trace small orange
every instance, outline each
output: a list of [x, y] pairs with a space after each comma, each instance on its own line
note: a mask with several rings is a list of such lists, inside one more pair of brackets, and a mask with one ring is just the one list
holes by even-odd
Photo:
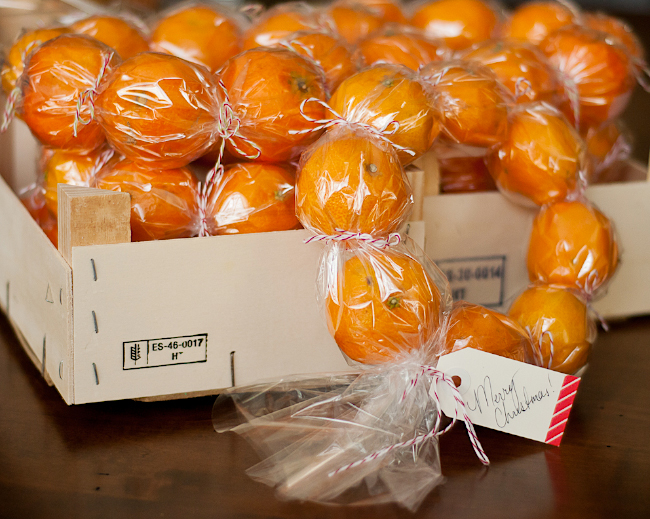
[[412, 203], [410, 187], [394, 150], [390, 144], [362, 130], [346, 126], [340, 126], [330, 130], [301, 156], [296, 185], [296, 209], [298, 217], [303, 225], [318, 234], [332, 235], [338, 229], [375, 235], [384, 235], [397, 231], [409, 213]]
[[461, 50], [469, 47], [474, 44], [494, 37], [499, 27], [500, 18], [496, 11], [488, 4], [480, 0], [434, 0], [425, 3], [417, 9], [411, 19], [411, 24], [426, 31], [431, 37], [444, 39], [448, 47], [454, 50]]
[[334, 29], [344, 40], [353, 45], [362, 39], [380, 28], [384, 23], [383, 19], [381, 14], [373, 9], [365, 6], [359, 3], [353, 3], [346, 0], [338, 0], [331, 4], [326, 12], [333, 21]]
[[95, 174], [101, 167], [102, 163], [110, 152], [104, 148], [99, 148], [86, 153], [72, 152], [64, 150], [47, 150], [42, 156], [42, 171], [44, 176], [45, 200], [50, 211], [57, 217], [58, 211], [58, 202], [57, 189], [58, 183], [89, 187]]
[[511, 114], [508, 132], [505, 140], [488, 158], [488, 168], [499, 189], [510, 195], [521, 195], [535, 204], [540, 205], [563, 200], [578, 189], [580, 176], [584, 174], [586, 164], [585, 145], [577, 132], [568, 121], [558, 110], [544, 103], [532, 103], [528, 105], [520, 105]]
[[516, 321], [505, 315], [479, 305], [469, 303], [465, 301], [457, 301], [454, 305], [450, 318], [443, 355], [469, 347], [522, 362], [526, 361], [532, 354], [532, 345], [529, 335]]
[[403, 25], [389, 24], [360, 41], [357, 45], [356, 55], [366, 67], [381, 62], [407, 66], [415, 72], [421, 67], [433, 61], [441, 61], [445, 52], [444, 43], [440, 40], [436, 40], [427, 36], [423, 31]]
[[533, 1], [519, 6], [513, 11], [503, 31], [505, 37], [515, 40], [524, 41], [537, 45], [549, 34], [564, 26], [575, 23], [575, 15], [566, 5], [555, 1]]
[[444, 193], [462, 193], [492, 191], [496, 190], [496, 186], [487, 168], [484, 156], [469, 156], [445, 157], [438, 157], [440, 181], [440, 190]]
[[331, 29], [331, 21], [318, 10], [303, 2], [287, 2], [273, 6], [252, 22], [251, 26], [245, 31], [243, 38], [243, 51], [258, 47], [275, 46], [290, 34], [298, 31]]
[[545, 101], [555, 106], [559, 103], [562, 91], [562, 86], [556, 73], [540, 50], [528, 43], [504, 40], [492, 40], [472, 48], [462, 55], [462, 59], [476, 61], [492, 70], [503, 85], [514, 95], [517, 102], [522, 103], [534, 101]]
[[[397, 149], [398, 156], [403, 165], [408, 164], [429, 150], [440, 131], [438, 116], [433, 107], [430, 94], [410, 69], [401, 66], [385, 63], [367, 68], [346, 79], [335, 92], [330, 101], [330, 106], [347, 121], [368, 124], [380, 130], [394, 120], [400, 125], [393, 134], [385, 136], [393, 143], [410, 150], [414, 155], [403, 150]], [[387, 129], [392, 130], [393, 124]]]
[[25, 61], [31, 51], [35, 50], [39, 45], [59, 36], [71, 32], [67, 27], [53, 27], [33, 30], [21, 34], [11, 47], [2, 66], [0, 74], [2, 81], [2, 88], [7, 95], [15, 88], [18, 80], [22, 74], [25, 65]]
[[404, 14], [402, 4], [397, 0], [350, 0], [350, 3], [360, 4], [372, 10], [379, 15], [384, 23], [395, 23], [406, 24], [407, 20]]
[[147, 165], [140, 165], [125, 159], [110, 161], [96, 176], [92, 186], [97, 188], [129, 193], [131, 197], [131, 221], [132, 241], [143, 241], [169, 239], [196, 236], [199, 230], [200, 220], [197, 200], [199, 193], [197, 179], [188, 168], [164, 169], [157, 169]]
[[535, 365], [568, 374], [574, 374], [586, 364], [591, 347], [596, 337], [597, 330], [594, 322], [589, 316], [585, 302], [568, 289], [546, 285], [531, 286], [515, 300], [509, 311], [509, 315], [531, 334], [533, 346], [533, 357]]
[[335, 92], [341, 82], [358, 71], [358, 67], [352, 58], [352, 52], [346, 43], [339, 37], [333, 33], [323, 30], [311, 30], [307, 31], [300, 31], [287, 35], [280, 44], [306, 57], [312, 59], [324, 70], [327, 89], [329, 93]]
[[218, 91], [209, 73], [206, 69], [174, 56], [159, 53], [145, 52], [125, 61], [106, 81], [96, 101], [96, 117], [104, 130], [110, 144], [128, 159], [150, 164], [153, 168], [175, 168], [184, 166], [200, 156], [211, 146], [216, 128], [216, 115], [218, 111]]
[[393, 249], [379, 250], [369, 246], [357, 246], [344, 243], [332, 247], [324, 260], [328, 265], [321, 267], [334, 274], [333, 278], [327, 280], [324, 294], [328, 327], [339, 347], [352, 360], [366, 364], [377, 364], [394, 361], [415, 351], [427, 352], [440, 326], [442, 303], [440, 291], [419, 262], [408, 254]]
[[591, 296], [611, 278], [618, 266], [618, 247], [611, 221], [596, 208], [581, 201], [563, 201], [543, 207], [535, 218], [529, 244], [527, 262], [530, 280], [577, 289]]
[[[240, 122], [238, 135], [227, 141], [228, 151], [237, 158], [245, 158], [234, 145], [250, 156], [256, 155], [256, 149], [243, 139], [248, 139], [254, 143], [259, 151], [258, 160], [264, 162], [286, 162], [298, 157], [305, 147], [319, 138], [321, 131], [314, 131], [317, 125], [305, 119], [301, 111], [302, 102], [313, 97], [325, 101], [326, 93], [324, 71], [311, 61], [290, 50], [260, 47], [246, 51], [228, 61], [220, 72], [219, 76], [226, 88], [233, 111]], [[315, 101], [304, 105], [304, 114], [313, 119], [323, 119], [326, 109]], [[290, 131], [312, 130], [305, 133], [290, 133]]]
[[644, 62], [644, 49], [641, 43], [631, 27], [624, 21], [604, 13], [583, 13], [582, 22], [588, 28], [605, 33], [614, 38], [627, 49], [630, 56], [638, 62]]
[[541, 42], [540, 47], [551, 63], [564, 77], [563, 81], [569, 86], [573, 83], [575, 87], [567, 90], [574, 90], [578, 97], [579, 107], [579, 124], [581, 128], [598, 125], [620, 116], [626, 107], [636, 83], [634, 65], [625, 48], [610, 41], [603, 33], [575, 25], [571, 25], [560, 29], [552, 33]]
[[44, 188], [40, 185], [36, 184], [31, 186], [20, 194], [20, 199], [22, 203], [28, 211], [31, 216], [41, 228], [52, 243], [56, 249], [58, 246], [58, 231], [57, 218], [48, 209], [44, 193]]
[[621, 120], [613, 120], [599, 127], [589, 127], [584, 135], [588, 153], [588, 157], [590, 165], [589, 178], [590, 183], [605, 181], [613, 176], [621, 164], [629, 159], [632, 149], [632, 137], [629, 131]]
[[141, 52], [149, 51], [149, 44], [143, 33], [133, 24], [122, 18], [111, 16], [96, 15], [78, 21], [72, 24], [71, 28], [75, 33], [87, 35], [93, 37], [117, 51], [120, 57], [124, 60], [129, 58]]
[[230, 58], [242, 50], [241, 31], [239, 24], [233, 17], [227, 15], [226, 11], [215, 6], [201, 5], [186, 5], [178, 9], [174, 9], [157, 22], [152, 31], [151, 38], [151, 49], [158, 52], [162, 52], [173, 55], [203, 66], [214, 72], [219, 68]]
[[264, 163], [241, 163], [227, 166], [223, 175], [214, 187], [208, 205], [207, 216], [209, 234], [238, 234], [289, 230], [298, 228], [299, 224], [295, 211], [295, 172], [286, 166]]
[[421, 69], [420, 76], [432, 87], [434, 103], [438, 112], [442, 114], [441, 124], [443, 135], [451, 141], [470, 146], [489, 147], [504, 141], [507, 131], [507, 121], [509, 110], [515, 104], [513, 96], [498, 80], [495, 74], [487, 68], [477, 63], [458, 61], [433, 62]]
[[44, 145], [60, 149], [89, 151], [101, 146], [106, 139], [98, 122], [92, 120], [91, 103], [86, 101], [81, 108], [81, 117], [78, 121], [77, 136], [73, 135], [77, 102], [84, 92], [94, 89], [103, 68], [104, 62], [110, 57], [109, 66], [102, 78], [104, 83], [111, 70], [118, 66], [120, 59], [114, 51], [104, 44], [88, 36], [82, 35], [62, 35], [43, 44], [31, 55], [21, 80], [22, 92], [22, 117], [32, 132]]

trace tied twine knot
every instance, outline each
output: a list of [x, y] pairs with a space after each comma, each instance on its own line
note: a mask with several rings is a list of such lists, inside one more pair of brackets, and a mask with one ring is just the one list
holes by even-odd
[[529, 80], [523, 77], [519, 77], [515, 84], [515, 99], [517, 100], [529, 94], [534, 94], [532, 85]]
[[[219, 183], [224, 173], [224, 168], [222, 163], [226, 142], [230, 143], [237, 153], [250, 160], [256, 160], [261, 154], [261, 148], [240, 133], [241, 120], [235, 112], [229, 98], [228, 92], [223, 81], [219, 80], [218, 85], [222, 92], [224, 97], [217, 113], [216, 122], [216, 135], [221, 139], [218, 156], [214, 166], [208, 173], [205, 182], [199, 184], [198, 208], [200, 221], [199, 232], [199, 237], [208, 236], [207, 208], [209, 199], [215, 186]], [[235, 138], [254, 149], [254, 153], [246, 153], [240, 148]]]
[[389, 247], [397, 245], [401, 242], [401, 237], [399, 233], [391, 233], [388, 237], [382, 238], [377, 238], [367, 233], [365, 233], [346, 231], [342, 229], [335, 229], [337, 234], [327, 235], [314, 235], [304, 240], [304, 243], [308, 243], [321, 241], [330, 242], [330, 241], [341, 242], [352, 240], [362, 241], [379, 249], [385, 249]]
[[[99, 87], [104, 76], [109, 69], [110, 63], [113, 57], [114, 53], [105, 54], [103, 59], [102, 66], [93, 86], [93, 87], [84, 91], [78, 96], [75, 111], [75, 115], [73, 125], [73, 133], [74, 137], [77, 137], [79, 124], [86, 125], [94, 120], [95, 112], [95, 96], [97, 95]], [[86, 103], [88, 103], [90, 113], [88, 118], [83, 118], [81, 112]]]
[[[346, 125], [359, 127], [378, 137], [388, 143], [394, 148], [415, 157], [416, 153], [410, 149], [392, 142], [389, 138], [397, 132], [400, 126], [399, 122], [395, 120], [388, 121], [380, 127], [376, 127], [370, 124], [358, 121], [350, 121], [346, 119], [325, 102], [317, 98], [312, 97], [302, 101], [300, 107], [300, 112], [304, 119], [316, 125], [314, 127], [301, 130], [288, 130], [291, 135], [303, 134], [325, 130], [336, 125]], [[317, 103], [326, 109], [332, 116], [331, 118], [317, 119], [313, 118], [305, 113], [305, 107], [309, 103]]]
[[[397, 449], [416, 446], [432, 438], [443, 435], [453, 427], [459, 418], [459, 409], [465, 424], [470, 441], [479, 460], [486, 466], [490, 464], [489, 460], [478, 438], [473, 425], [467, 413], [465, 404], [452, 378], [431, 366], [421, 366], [421, 369], [409, 383], [401, 398], [400, 403], [404, 401], [408, 393], [414, 388], [421, 377], [427, 375], [432, 379], [431, 394], [436, 405], [436, 420], [430, 432], [415, 437], [406, 441], [394, 444], [374, 452], [364, 458], [341, 467], [329, 473], [328, 478], [337, 474], [376, 460]], [[438, 390], [438, 383], [443, 383], [450, 389], [455, 401], [454, 414], [450, 422], [444, 429], [440, 430], [442, 412]]]

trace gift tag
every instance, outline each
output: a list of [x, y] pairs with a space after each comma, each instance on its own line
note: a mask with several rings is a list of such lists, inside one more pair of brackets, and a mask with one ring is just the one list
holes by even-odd
[[[520, 362], [470, 348], [466, 348], [443, 356], [439, 360], [437, 368], [453, 378], [463, 399], [469, 417], [472, 423], [511, 434], [559, 446], [581, 378]], [[453, 417], [455, 405], [451, 390], [442, 390], [443, 384], [437, 384], [442, 410], [448, 417]]]

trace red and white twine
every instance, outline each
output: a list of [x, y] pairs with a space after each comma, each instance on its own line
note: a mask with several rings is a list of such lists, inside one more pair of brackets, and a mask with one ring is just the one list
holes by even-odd
[[336, 234], [328, 235], [314, 235], [304, 240], [304, 243], [308, 243], [322, 241], [328, 242], [332, 241], [339, 242], [354, 240], [363, 242], [373, 246], [379, 249], [385, 249], [389, 247], [397, 245], [401, 242], [401, 237], [399, 233], [392, 233], [383, 238], [378, 238], [366, 233], [357, 233], [340, 229], [336, 229]]
[[15, 87], [8, 96], [3, 112], [3, 119], [2, 124], [0, 127], [0, 133], [5, 133], [7, 130], [15, 115], [16, 105], [21, 93], [20, 87]]
[[[332, 108], [328, 103], [314, 97], [303, 100], [300, 106], [300, 112], [304, 119], [316, 125], [314, 127], [301, 130], [288, 130], [291, 135], [303, 134], [325, 130], [336, 125], [345, 125], [359, 127], [378, 137], [388, 143], [394, 148], [415, 157], [415, 151], [397, 144], [390, 140], [389, 137], [397, 132], [400, 126], [398, 121], [394, 120], [389, 121], [380, 127], [376, 127], [370, 124], [358, 121], [350, 121], [346, 119]], [[304, 109], [306, 104], [312, 102], [319, 104], [327, 110], [332, 116], [331, 118], [319, 119], [315, 119], [305, 113]]]
[[[478, 438], [473, 425], [466, 411], [465, 404], [452, 378], [440, 371], [430, 366], [422, 366], [422, 369], [410, 383], [409, 389], [415, 386], [419, 377], [426, 375], [432, 378], [431, 392], [436, 405], [436, 420], [434, 426], [430, 432], [415, 437], [409, 440], [391, 445], [383, 449], [374, 452], [362, 459], [341, 467], [329, 473], [328, 478], [337, 474], [376, 460], [397, 449], [416, 446], [432, 438], [443, 435], [452, 428], [459, 418], [459, 407], [463, 418], [470, 441], [479, 460], [485, 465], [489, 465], [489, 460]], [[452, 392], [456, 404], [451, 422], [444, 429], [439, 430], [442, 417], [442, 412], [437, 387], [438, 382], [446, 384]]]
[[[94, 119], [95, 111], [95, 96], [97, 95], [100, 84], [104, 76], [109, 69], [110, 63], [113, 57], [113, 53], [104, 55], [102, 66], [92, 88], [85, 90], [78, 96], [75, 111], [75, 116], [73, 126], [73, 134], [76, 138], [78, 134], [78, 124], [87, 125]], [[88, 102], [89, 104], [90, 114], [87, 120], [83, 118], [81, 113], [83, 106]]]

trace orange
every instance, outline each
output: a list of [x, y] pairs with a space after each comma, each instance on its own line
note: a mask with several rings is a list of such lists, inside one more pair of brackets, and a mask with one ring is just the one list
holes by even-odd
[[598, 127], [589, 127], [585, 133], [584, 137], [587, 148], [590, 167], [589, 176], [589, 181], [593, 183], [606, 180], [616, 173], [617, 168], [629, 158], [632, 150], [632, 138], [629, 131], [621, 120], [615, 120]]
[[[416, 153], [412, 155], [403, 150], [397, 149], [399, 159], [405, 166], [427, 151], [440, 131], [438, 117], [431, 104], [430, 94], [408, 68], [390, 64], [378, 64], [361, 71], [345, 80], [335, 92], [330, 101], [330, 106], [347, 121], [364, 123], [380, 129], [395, 120], [400, 125], [393, 134], [385, 136], [392, 142]], [[395, 129], [392, 124], [388, 129]]]
[[476, 46], [462, 55], [462, 59], [476, 61], [492, 70], [503, 85], [514, 95], [517, 102], [522, 103], [534, 101], [545, 101], [555, 106], [559, 103], [562, 90], [561, 84], [557, 75], [539, 49], [525, 42], [502, 40], [492, 40]]
[[70, 29], [63, 27], [53, 27], [33, 30], [21, 34], [9, 50], [1, 69], [0, 76], [2, 80], [2, 88], [7, 95], [13, 90], [24, 69], [26, 59], [39, 45], [59, 36], [71, 32]]
[[164, 54], [147, 52], [139, 54], [124, 62], [110, 77], [101, 90], [96, 102], [96, 118], [101, 124], [111, 145], [128, 159], [150, 164], [154, 168], [175, 168], [184, 166], [203, 154], [211, 144], [216, 127], [216, 116], [218, 109], [217, 89], [207, 70], [177, 57]]
[[[318, 139], [321, 131], [310, 131], [306, 133], [290, 133], [290, 131], [315, 130], [316, 125], [306, 120], [300, 110], [302, 102], [313, 97], [325, 101], [326, 93], [323, 71], [311, 61], [289, 50], [270, 48], [256, 48], [244, 52], [228, 61], [221, 71], [219, 77], [225, 85], [235, 116], [239, 118], [240, 124], [238, 135], [227, 141], [228, 151], [237, 158], [244, 158], [235, 145], [245, 153], [252, 156], [257, 150], [243, 139], [248, 139], [256, 145], [260, 152], [258, 160], [264, 162], [286, 162], [300, 155], [305, 147]], [[322, 119], [326, 113], [324, 107], [312, 101], [304, 106], [305, 115], [314, 119]]]
[[424, 32], [417, 29], [395, 24], [390, 24], [362, 39], [357, 45], [356, 54], [365, 66], [369, 66], [381, 62], [406, 66], [415, 71], [426, 64], [443, 59], [444, 45], [441, 41], [428, 37]]
[[37, 185], [33, 185], [25, 191], [21, 193], [20, 198], [21, 201], [31, 216], [41, 228], [52, 243], [56, 249], [58, 246], [58, 228], [56, 216], [52, 215], [47, 207], [43, 186]]
[[505, 192], [512, 195], [521, 195], [536, 204], [541, 205], [562, 200], [576, 191], [579, 186], [579, 179], [585, 168], [585, 145], [577, 132], [560, 112], [545, 103], [532, 103], [528, 105], [521, 105], [511, 114], [509, 127], [506, 139], [488, 158], [488, 168], [498, 187]]
[[56, 216], [58, 212], [57, 186], [59, 183], [71, 185], [84, 186], [88, 187], [92, 181], [95, 174], [101, 166], [103, 161], [109, 152], [104, 148], [99, 148], [87, 153], [70, 152], [65, 150], [48, 150], [42, 157], [45, 192], [44, 196], [49, 210]]
[[330, 94], [335, 91], [343, 80], [357, 72], [358, 68], [352, 57], [352, 52], [346, 43], [339, 36], [324, 30], [311, 30], [307, 31], [300, 31], [287, 35], [281, 44], [301, 55], [314, 60], [324, 71], [327, 90]]
[[395, 23], [406, 24], [407, 20], [403, 12], [402, 4], [396, 0], [350, 0], [350, 3], [362, 5], [373, 11], [380, 16], [384, 23]]
[[219, 68], [230, 58], [242, 50], [241, 30], [237, 22], [218, 8], [206, 5], [190, 5], [172, 11], [159, 20], [152, 30], [151, 39], [151, 48], [155, 51], [167, 53], [204, 66], [214, 73]]
[[[635, 68], [625, 48], [610, 42], [603, 33], [578, 26], [572, 25], [560, 29], [550, 34], [540, 45], [541, 50], [546, 54], [552, 66], [556, 67], [564, 77], [564, 82], [568, 84], [568, 91], [575, 90], [579, 99], [579, 125], [584, 128], [600, 124], [620, 116], [626, 107], [636, 82], [634, 74]], [[576, 86], [571, 88], [571, 82]]]
[[251, 26], [245, 31], [243, 38], [243, 50], [264, 46], [275, 46], [290, 34], [297, 31], [330, 29], [330, 21], [316, 9], [303, 2], [287, 2], [273, 6], [252, 22]]
[[507, 132], [507, 121], [509, 109], [514, 105], [514, 98], [489, 69], [477, 63], [458, 61], [446, 61], [438, 63], [432, 63], [421, 69], [420, 76], [432, 87], [435, 105], [438, 112], [442, 114], [441, 124], [443, 135], [449, 140], [470, 146], [487, 147], [503, 142]]
[[515, 321], [507, 316], [479, 305], [469, 303], [465, 301], [455, 302], [450, 318], [443, 355], [457, 351], [468, 347], [523, 362], [531, 355], [532, 349], [530, 338], [525, 330]]
[[440, 190], [444, 193], [462, 193], [491, 191], [496, 190], [496, 186], [488, 170], [483, 156], [473, 156], [463, 156], [442, 158], [438, 157], [440, 181]]
[[618, 246], [612, 225], [609, 219], [596, 208], [581, 201], [567, 201], [551, 204], [541, 209], [534, 221], [528, 249], [527, 263], [530, 280], [577, 289], [591, 296], [613, 276], [618, 264]]
[[588, 28], [605, 33], [614, 38], [627, 49], [630, 56], [634, 59], [642, 62], [644, 59], [644, 51], [643, 46], [631, 27], [623, 21], [612, 16], [602, 13], [585, 13], [582, 18], [582, 23]]
[[120, 59], [114, 51], [101, 42], [84, 35], [62, 35], [41, 45], [32, 55], [25, 69], [22, 81], [22, 117], [32, 132], [44, 145], [55, 148], [89, 151], [102, 145], [106, 139], [98, 121], [93, 121], [90, 102], [86, 102], [82, 105], [81, 116], [77, 129], [77, 136], [73, 135], [77, 101], [83, 93], [94, 88], [102, 70], [104, 62], [111, 56], [108, 69], [101, 79], [105, 82], [111, 70], [119, 64]]
[[338, 228], [347, 231], [383, 235], [397, 231], [409, 213], [412, 203], [410, 188], [398, 159], [391, 145], [363, 131], [346, 126], [340, 126], [330, 130], [301, 156], [296, 185], [296, 209], [298, 217], [303, 225], [318, 234], [334, 234]]
[[381, 251], [368, 246], [357, 246], [343, 243], [331, 249], [326, 259], [328, 272], [335, 272], [335, 277], [327, 282], [325, 301], [328, 327], [339, 347], [352, 360], [367, 364], [376, 364], [394, 361], [416, 350], [426, 351], [440, 325], [442, 304], [440, 292], [420, 263], [408, 254], [391, 249]]
[[84, 34], [91, 36], [117, 51], [120, 57], [124, 60], [129, 58], [141, 52], [149, 51], [149, 43], [145, 37], [136, 26], [121, 18], [110, 16], [103, 16], [97, 15], [80, 20], [71, 25], [71, 28], [75, 33]]
[[346, 41], [352, 45], [380, 28], [384, 22], [380, 13], [359, 3], [352, 3], [345, 0], [335, 2], [328, 8], [327, 13], [333, 21], [335, 31]]
[[430, 36], [443, 39], [448, 47], [454, 50], [459, 50], [467, 48], [474, 44], [495, 37], [499, 24], [499, 16], [488, 4], [480, 0], [434, 0], [426, 3], [417, 9], [411, 19], [411, 24], [426, 31]]
[[523, 4], [517, 7], [513, 12], [504, 30], [504, 36], [515, 40], [526, 41], [535, 45], [539, 44], [547, 35], [564, 26], [569, 25], [575, 22], [574, 13], [564, 5], [559, 2], [551, 1], [537, 1]]
[[232, 234], [281, 231], [298, 228], [299, 224], [295, 211], [295, 172], [286, 166], [263, 163], [242, 163], [227, 166], [223, 175], [213, 189], [212, 195], [208, 203], [208, 228], [210, 234]]
[[589, 316], [585, 302], [569, 290], [553, 286], [542, 285], [530, 287], [515, 300], [509, 311], [509, 316], [518, 322], [531, 336], [533, 344], [533, 357], [535, 364], [553, 370], [568, 374], [574, 374], [586, 364], [591, 347], [596, 337], [596, 326]]
[[198, 193], [198, 180], [188, 168], [164, 169], [157, 169], [147, 165], [140, 165], [128, 160], [110, 161], [96, 176], [93, 187], [122, 192], [128, 192], [131, 196], [131, 234], [132, 241], [160, 240], [196, 236], [199, 230]]

